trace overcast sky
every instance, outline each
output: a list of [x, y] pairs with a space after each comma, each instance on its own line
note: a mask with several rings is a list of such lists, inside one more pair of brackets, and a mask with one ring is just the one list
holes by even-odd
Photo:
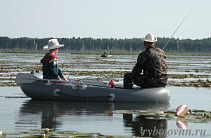
[[175, 38], [184, 39], [188, 38], [193, 39], [199, 39], [211, 37], [211, 0], [0, 0], [0, 36], [6, 36], [14, 38], [21, 37], [35, 37], [40, 38], [53, 37], [58, 38], [65, 37], [69, 38], [76, 37], [109, 38], [137, 38], [144, 37], [147, 33], [151, 33], [157, 37], [170, 37], [182, 21], [194, 6], [193, 10], [174, 36]]

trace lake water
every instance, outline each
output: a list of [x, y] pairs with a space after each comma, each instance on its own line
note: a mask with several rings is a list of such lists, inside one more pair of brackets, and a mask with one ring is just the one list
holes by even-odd
[[[145, 104], [141, 103], [137, 104], [127, 103], [77, 103], [65, 102], [33, 101], [29, 98], [20, 98], [24, 95], [19, 87], [0, 87], [0, 131], [7, 132], [17, 132], [26, 131], [30, 129], [50, 128], [55, 131], [60, 131], [71, 130], [73, 131], [94, 133], [98, 132], [104, 135], [138, 136], [149, 136], [149, 133], [147, 134], [147, 130], [159, 130], [159, 132], [166, 131], [168, 135], [164, 137], [200, 137], [204, 134], [211, 138], [211, 123], [187, 123], [187, 130], [191, 131], [191, 135], [179, 135], [177, 132], [181, 130], [177, 124], [177, 120], [170, 120], [166, 121], [162, 120], [157, 121], [145, 119], [139, 116], [133, 115], [125, 115], [116, 113], [112, 114], [107, 111], [110, 110], [145, 110], [149, 109], [168, 110], [175, 109], [180, 105], [187, 105], [188, 109], [200, 109], [211, 111], [211, 88], [193, 87], [183, 87], [167, 86], [166, 88], [171, 91], [171, 98], [169, 103], [163, 104]], [[99, 71], [106, 73], [105, 71], [115, 72], [118, 71], [130, 71], [134, 65], [137, 57], [137, 55], [118, 55], [107, 59], [98, 57], [100, 55], [77, 55], [58, 53], [59, 63], [61, 65], [66, 65], [69, 67], [61, 67], [64, 73], [68, 75], [68, 71]], [[44, 54], [22, 54], [0, 53], [0, 82], [7, 82], [11, 81], [10, 78], [14, 78], [17, 73], [22, 72], [28, 72], [24, 68], [40, 66], [40, 60]], [[169, 74], [184, 74], [205, 75], [211, 75], [210, 65], [211, 57], [207, 56], [206, 57], [174, 56], [168, 56], [167, 61]], [[188, 81], [200, 79], [205, 80], [211, 78], [199, 76], [198, 78], [191, 77], [184, 79], [169, 78], [169, 80], [180, 81]], [[75, 76], [71, 75], [71, 77], [83, 77], [81, 76]], [[12, 76], [3, 76], [12, 74]], [[122, 79], [121, 81], [117, 83], [122, 83]]]
[[[172, 133], [182, 129], [177, 127], [176, 120], [162, 121], [150, 121], [135, 115], [125, 115], [116, 113], [110, 114], [106, 111], [111, 110], [139, 110], [156, 109], [165, 110], [176, 109], [180, 105], [187, 105], [189, 109], [199, 109], [210, 110], [211, 105], [210, 98], [211, 90], [208, 88], [172, 87], [167, 87], [171, 92], [171, 98], [170, 103], [163, 104], [121, 103], [80, 103], [43, 101], [34, 101], [29, 98], [17, 98], [23, 96], [22, 90], [18, 87], [0, 87], [0, 124], [0, 131], [7, 132], [18, 132], [25, 131], [31, 129], [50, 128], [56, 131], [72, 130], [73, 131], [94, 133], [98, 132], [104, 135], [111, 135], [134, 136], [150, 136], [142, 133], [141, 129], [155, 129], [164, 130], [170, 133], [166, 136], [168, 137], [190, 137]], [[195, 134], [197, 131], [197, 136], [193, 135], [196, 137], [200, 137], [200, 133], [196, 129], [204, 130], [202, 134], [211, 135], [211, 123], [188, 123], [186, 130], [191, 130], [191, 132]]]

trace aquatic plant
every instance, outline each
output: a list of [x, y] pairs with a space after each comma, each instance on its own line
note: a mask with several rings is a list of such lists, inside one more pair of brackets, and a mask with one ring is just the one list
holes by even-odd
[[[3, 132], [2, 135], [4, 137], [13, 137], [30, 138], [65, 138], [69, 137], [80, 138], [120, 138], [124, 136], [117, 136], [107, 135], [103, 135], [99, 133], [82, 133], [75, 131], [54, 131], [50, 129], [46, 128], [42, 128], [44, 129], [32, 129], [28, 131], [20, 132], [15, 132], [7, 133]], [[46, 130], [50, 130], [47, 132], [46, 134]], [[1, 134], [0, 136], [1, 138]], [[130, 137], [132, 138], [132, 136]]]
[[117, 110], [113, 111], [113, 113], [124, 114], [134, 114], [145, 117], [146, 119], [157, 120], [171, 120], [180, 121], [196, 123], [211, 123], [211, 112], [209, 111], [199, 110], [191, 109], [187, 110], [187, 114], [186, 112], [185, 116], [179, 116], [177, 115], [177, 111], [178, 110], [174, 109], [168, 111], [154, 110], [149, 109], [147, 110]]
[[[65, 60], [65, 63], [58, 64], [65, 75], [70, 76], [119, 76], [123, 79], [124, 74], [128, 72], [124, 70], [132, 70], [132, 67], [135, 65], [137, 57], [129, 55], [120, 57], [116, 57], [114, 56], [109, 58], [109, 59], [94, 55], [90, 56], [81, 55], [83, 56], [75, 55], [68, 56], [64, 55], [64, 56], [59, 55], [59, 59]], [[207, 65], [211, 59], [211, 57], [207, 57], [199, 56], [201, 57], [185, 56], [171, 56], [172, 61], [167, 63], [169, 67], [170, 65], [169, 71], [181, 72], [183, 73], [172, 74], [168, 74], [169, 81], [168, 82], [168, 86], [176, 86], [199, 87], [211, 87], [211, 81], [208, 79], [211, 78], [210, 69], [208, 68], [200, 68], [198, 67], [202, 65], [207, 66]], [[0, 62], [0, 86], [20, 86], [14, 82], [15, 77], [19, 72], [23, 72], [40, 71], [42, 70], [42, 66], [39, 62], [43, 55], [31, 54], [12, 54], [5, 55], [0, 55], [1, 59]], [[200, 63], [195, 62], [191, 63], [188, 63], [189, 60], [194, 60], [207, 61]], [[32, 61], [36, 58], [38, 58], [38, 62], [26, 62], [30, 57]], [[176, 62], [176, 60], [185, 60], [188, 62]], [[184, 66], [184, 68], [179, 68], [179, 66]], [[111, 67], [115, 71], [110, 71]], [[110, 81], [108, 80], [100, 80], [103, 81]], [[11, 58], [13, 60], [7, 60]], [[85, 71], [80, 71], [82, 69]], [[107, 71], [102, 71], [106, 69]], [[117, 79], [113, 81], [118, 81]], [[198, 68], [195, 68], [196, 65]], [[195, 79], [198, 78], [198, 80]]]

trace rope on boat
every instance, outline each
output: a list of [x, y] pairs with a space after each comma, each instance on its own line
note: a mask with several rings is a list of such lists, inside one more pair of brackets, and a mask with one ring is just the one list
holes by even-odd
[[0, 96], [0, 97], [11, 98], [30, 98], [27, 96]]
[[[88, 98], [86, 97], [88, 96], [84, 97], [80, 97], [68, 94], [60, 92], [56, 92], [59, 94], [62, 94], [66, 96], [74, 97], [79, 98]], [[89, 98], [111, 98], [113, 96], [96, 96], [94, 97], [88, 97]]]

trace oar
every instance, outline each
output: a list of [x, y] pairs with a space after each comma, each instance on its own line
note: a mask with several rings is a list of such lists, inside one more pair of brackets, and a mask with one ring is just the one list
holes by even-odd
[[[114, 79], [123, 79], [123, 76], [99, 76], [97, 77], [91, 77], [78, 79], [76, 80], [81, 80], [81, 81], [86, 83], [87, 82], [91, 82], [101, 84], [108, 84], [100, 80], [107, 79], [111, 80]], [[123, 85], [121, 84], [114, 84], [114, 87], [117, 88], [123, 88]], [[98, 81], [93, 81], [93, 80], [97, 80]]]
[[27, 75], [23, 73], [18, 73], [15, 81], [17, 83], [32, 83], [36, 81], [40, 81], [53, 82], [69, 83], [76, 84], [80, 81], [84, 82], [83, 83], [83, 84], [97, 86], [102, 86], [106, 87], [104, 86], [110, 87], [110, 86], [106, 84], [108, 83], [98, 81], [86, 80], [73, 80], [67, 81], [61, 80], [57, 80], [43, 79], [39, 78], [32, 74], [27, 74]]
[[123, 76], [93, 76], [91, 77], [77, 78], [69, 78], [67, 79], [78, 80], [96, 80], [109, 79], [123, 79]]
[[15, 82], [18, 83], [31, 83], [37, 81], [42, 79], [40, 78], [39, 78], [31, 74], [27, 74], [27, 75], [24, 73], [18, 73], [16, 77], [16, 78]]
[[[59, 82], [63, 83], [64, 82], [69, 83], [73, 83], [73, 81], [68, 81], [58, 80], [44, 79], [39, 78], [31, 74], [27, 74], [27, 75], [23, 73], [18, 73], [16, 77], [15, 83], [16, 82], [17, 83], [32, 83], [36, 81], [40, 81], [55, 82]], [[75, 80], [74, 82], [76, 82]]]

